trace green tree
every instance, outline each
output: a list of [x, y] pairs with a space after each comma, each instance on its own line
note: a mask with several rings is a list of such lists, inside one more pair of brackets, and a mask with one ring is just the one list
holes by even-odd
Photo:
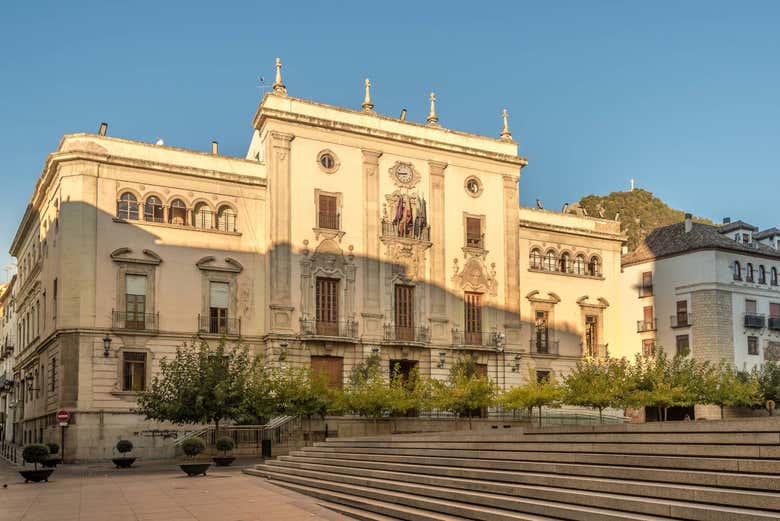
[[719, 405], [721, 419], [724, 419], [724, 407], [752, 407], [761, 403], [761, 399], [758, 384], [753, 374], [737, 371], [730, 364], [722, 363], [714, 366], [705, 367], [703, 392], [701, 398], [701, 403]]
[[355, 367], [350, 375], [349, 382], [340, 396], [338, 407], [339, 410], [376, 420], [391, 413], [396, 405], [393, 398], [389, 392], [389, 386], [382, 376], [379, 364], [368, 361]]
[[137, 412], [150, 419], [181, 424], [214, 423], [217, 429], [222, 419], [235, 419], [243, 413], [251, 364], [246, 345], [237, 345], [229, 349], [222, 340], [214, 347], [204, 340], [197, 344], [184, 345], [178, 348], [173, 359], [163, 358], [160, 362], [159, 372], [153, 379], [150, 389], [139, 396]]
[[497, 392], [495, 384], [488, 377], [479, 375], [477, 371], [477, 364], [470, 358], [464, 358], [454, 363], [450, 371], [449, 377], [446, 381], [436, 380], [431, 381], [430, 397], [428, 401], [429, 405], [438, 409], [451, 412], [458, 416], [468, 416], [470, 430], [472, 426], [472, 419], [475, 412], [494, 405]]
[[593, 408], [598, 410], [600, 423], [603, 423], [603, 409], [608, 408], [624, 408], [626, 401], [626, 390], [629, 384], [629, 376], [630, 368], [628, 362], [624, 359], [597, 359], [587, 358], [580, 361], [572, 372], [563, 378], [563, 400], [566, 404]]
[[780, 364], [773, 361], [769, 361], [754, 370], [754, 377], [757, 383], [759, 396], [761, 402], [766, 408], [769, 414], [772, 415], [774, 411], [773, 404], [780, 400]]
[[541, 428], [542, 422], [542, 407], [559, 407], [563, 401], [564, 395], [564, 388], [558, 383], [552, 374], [547, 378], [538, 378], [535, 372], [529, 368], [527, 380], [521, 385], [513, 387], [507, 390], [500, 396], [499, 401], [505, 408], [512, 410], [528, 410], [530, 413], [534, 408], [538, 408], [539, 412], [539, 418], [538, 423]]
[[271, 402], [273, 411], [278, 415], [289, 416], [298, 416], [307, 418], [307, 436], [311, 434], [311, 419], [315, 416], [324, 417], [333, 399], [333, 394], [328, 387], [324, 377], [314, 375], [309, 367], [282, 367], [270, 371], [272, 398]]
[[704, 366], [692, 358], [683, 356], [676, 356], [670, 360], [663, 350], [658, 350], [653, 357], [645, 357], [637, 355], [635, 363], [631, 370], [629, 390], [626, 401], [629, 405], [653, 407], [657, 408], [660, 420], [664, 422], [667, 418], [668, 408], [675, 406], [691, 406], [701, 401], [704, 391]]

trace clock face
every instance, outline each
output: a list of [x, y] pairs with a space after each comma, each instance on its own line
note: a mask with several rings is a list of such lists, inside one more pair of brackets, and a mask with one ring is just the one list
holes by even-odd
[[395, 175], [399, 182], [403, 183], [407, 183], [411, 181], [413, 176], [413, 172], [411, 166], [406, 164], [399, 164], [396, 168]]

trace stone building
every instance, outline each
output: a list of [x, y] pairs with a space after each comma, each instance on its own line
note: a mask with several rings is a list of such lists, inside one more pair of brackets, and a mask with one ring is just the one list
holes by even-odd
[[[432, 94], [426, 124], [376, 114], [367, 81], [361, 110], [349, 110], [289, 96], [278, 64], [274, 90], [265, 95], [253, 119], [253, 134], [245, 160], [202, 152], [108, 137], [104, 126], [98, 134], [67, 134], [47, 160], [10, 251], [19, 264], [16, 305], [19, 322], [15, 369], [25, 386], [18, 400], [19, 442], [56, 436], [55, 411], [65, 408], [74, 414], [66, 439], [68, 453], [79, 459], [108, 457], [118, 436], [131, 437], [145, 451], [141, 432], [155, 427], [131, 413], [138, 393], [148, 386], [160, 359], [196, 336], [210, 340], [239, 338], [270, 359], [311, 366], [339, 387], [355, 364], [376, 353], [387, 375], [394, 366], [443, 379], [456, 359], [471, 355], [482, 372], [506, 387], [520, 382], [531, 370], [562, 372], [585, 354], [603, 355], [616, 330], [620, 247], [623, 240], [617, 222], [518, 207], [520, 170], [527, 165], [508, 129], [506, 111], [500, 138], [483, 137], [442, 128]], [[533, 264], [535, 250], [556, 256], [552, 266]]]
[[16, 388], [14, 374], [14, 350], [17, 327], [16, 326], [16, 316], [14, 306], [14, 297], [16, 276], [12, 276], [10, 281], [0, 287], [0, 443], [10, 443], [14, 441], [15, 401]]

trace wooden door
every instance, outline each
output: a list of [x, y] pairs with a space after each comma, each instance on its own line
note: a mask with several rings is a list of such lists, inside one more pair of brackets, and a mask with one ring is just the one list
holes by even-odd
[[415, 340], [414, 329], [414, 287], [406, 285], [395, 285], [395, 318], [396, 340]]
[[481, 293], [465, 292], [464, 297], [465, 344], [470, 345], [481, 345], [482, 320]]
[[343, 358], [330, 356], [311, 356], [311, 364], [312, 374], [314, 378], [322, 378], [329, 388], [338, 389], [342, 388], [343, 384]]
[[316, 291], [316, 312], [317, 334], [333, 336], [338, 336], [338, 319], [339, 315], [338, 304], [338, 279], [328, 278], [317, 278]]

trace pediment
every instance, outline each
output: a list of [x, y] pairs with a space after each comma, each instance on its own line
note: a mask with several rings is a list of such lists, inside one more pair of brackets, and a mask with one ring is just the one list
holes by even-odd
[[152, 265], [159, 265], [162, 261], [161, 257], [153, 251], [148, 249], [143, 249], [142, 252], [143, 257], [133, 257], [129, 256], [134, 252], [130, 247], [123, 247], [114, 250], [110, 255], [113, 261], [117, 262], [128, 263]]

